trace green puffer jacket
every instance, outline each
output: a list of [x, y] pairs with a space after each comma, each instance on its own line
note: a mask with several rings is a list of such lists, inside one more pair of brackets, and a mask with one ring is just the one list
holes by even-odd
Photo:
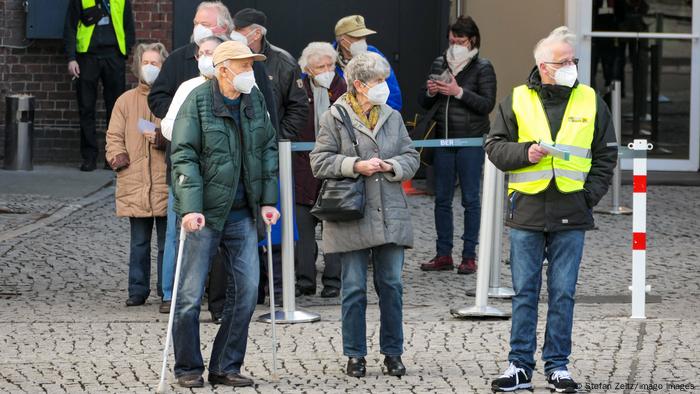
[[247, 203], [253, 217], [257, 219], [260, 206], [273, 206], [277, 203], [278, 185], [278, 151], [275, 131], [270, 121], [263, 96], [256, 87], [250, 94], [241, 95], [240, 115], [241, 131], [237, 129], [235, 121], [224, 103], [217, 81], [213, 79], [204, 83], [192, 91], [181, 107], [174, 124], [171, 150], [173, 189], [175, 200], [174, 209], [180, 217], [190, 213], [201, 213], [205, 215], [206, 225], [218, 231], [222, 230], [233, 203], [241, 174], [246, 190]]

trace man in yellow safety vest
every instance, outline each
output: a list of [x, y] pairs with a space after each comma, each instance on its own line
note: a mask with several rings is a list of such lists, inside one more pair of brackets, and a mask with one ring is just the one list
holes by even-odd
[[592, 209], [606, 193], [617, 159], [617, 142], [609, 109], [593, 89], [577, 81], [577, 60], [574, 55], [574, 36], [564, 25], [554, 30], [537, 44], [534, 51], [536, 66], [531, 73], [527, 84], [515, 87], [512, 92], [499, 106], [494, 123], [484, 147], [489, 158], [497, 168], [508, 173], [509, 209], [506, 224], [511, 227], [511, 270], [515, 295], [512, 300], [512, 322], [508, 370], [492, 382], [492, 391], [510, 391], [533, 388], [531, 381], [535, 365], [536, 333], [543, 261], [547, 260], [548, 313], [543, 352], [544, 369], [549, 389], [558, 392], [576, 392], [577, 384], [567, 370], [571, 349], [574, 297], [586, 230], [593, 229]]
[[70, 0], [66, 14], [64, 28], [64, 37], [65, 51], [68, 58], [68, 70], [76, 84], [80, 122], [80, 148], [82, 159], [81, 171], [93, 171], [96, 167], [98, 152], [96, 133], [96, 108], [98, 81], [102, 81], [107, 125], [111, 116], [112, 109], [116, 100], [125, 91], [125, 61], [135, 41], [134, 20], [130, 0]]

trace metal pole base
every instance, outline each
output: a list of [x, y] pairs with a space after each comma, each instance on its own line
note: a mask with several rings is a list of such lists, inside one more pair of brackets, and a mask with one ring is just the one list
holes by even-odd
[[[275, 312], [275, 322], [279, 324], [285, 324], [306, 323], [311, 322], [320, 321], [321, 318], [319, 314], [300, 311], [287, 312], [279, 310]], [[271, 317], [270, 313], [259, 316], [257, 320], [260, 322], [271, 323]]]
[[[511, 298], [515, 295], [513, 289], [508, 287], [501, 287], [495, 288], [489, 287], [488, 293], [488, 297], [506, 299]], [[472, 296], [472, 297], [476, 295], [476, 289], [469, 289], [465, 292], [467, 296]]]
[[596, 209], [595, 212], [598, 213], [614, 215], [628, 215], [633, 213], [633, 211], [631, 208], [620, 206], [621, 207], [614, 208], [611, 210], [600, 209]]
[[493, 307], [486, 306], [482, 307], [470, 306], [472, 307], [465, 307], [457, 309], [451, 309], [450, 312], [454, 317], [490, 317], [507, 318], [511, 316], [511, 313], [501, 311]]
[[488, 296], [490, 297], [497, 298], [502, 298], [506, 299], [508, 298], [512, 298], [515, 294], [513, 289], [508, 287], [498, 287], [494, 288], [489, 288]]

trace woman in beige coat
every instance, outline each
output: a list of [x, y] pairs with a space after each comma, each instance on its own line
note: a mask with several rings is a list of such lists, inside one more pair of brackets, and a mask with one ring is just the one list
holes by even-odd
[[131, 238], [130, 247], [128, 297], [126, 306], [143, 305], [150, 294], [151, 250], [151, 239], [154, 222], [157, 232], [158, 256], [158, 293], [162, 298], [161, 283], [162, 260], [166, 225], [167, 196], [165, 150], [165, 140], [160, 133], [160, 121], [150, 112], [147, 102], [151, 84], [155, 81], [161, 66], [167, 55], [165, 48], [161, 43], [137, 45], [134, 55], [133, 72], [139, 79], [138, 86], [122, 94], [115, 103], [106, 136], [106, 157], [113, 170], [117, 172], [117, 181], [115, 197], [117, 217], [129, 217]]

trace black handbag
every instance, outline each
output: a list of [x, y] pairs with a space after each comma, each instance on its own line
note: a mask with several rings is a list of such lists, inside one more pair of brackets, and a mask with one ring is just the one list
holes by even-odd
[[[327, 221], [346, 221], [359, 220], [364, 216], [365, 204], [365, 183], [363, 175], [356, 178], [326, 179], [323, 182], [315, 204], [311, 209], [311, 213], [320, 220]], [[357, 139], [352, 124], [352, 122], [345, 108], [339, 105], [333, 105], [341, 115], [342, 123], [349, 136], [358, 157], [360, 156]]]

